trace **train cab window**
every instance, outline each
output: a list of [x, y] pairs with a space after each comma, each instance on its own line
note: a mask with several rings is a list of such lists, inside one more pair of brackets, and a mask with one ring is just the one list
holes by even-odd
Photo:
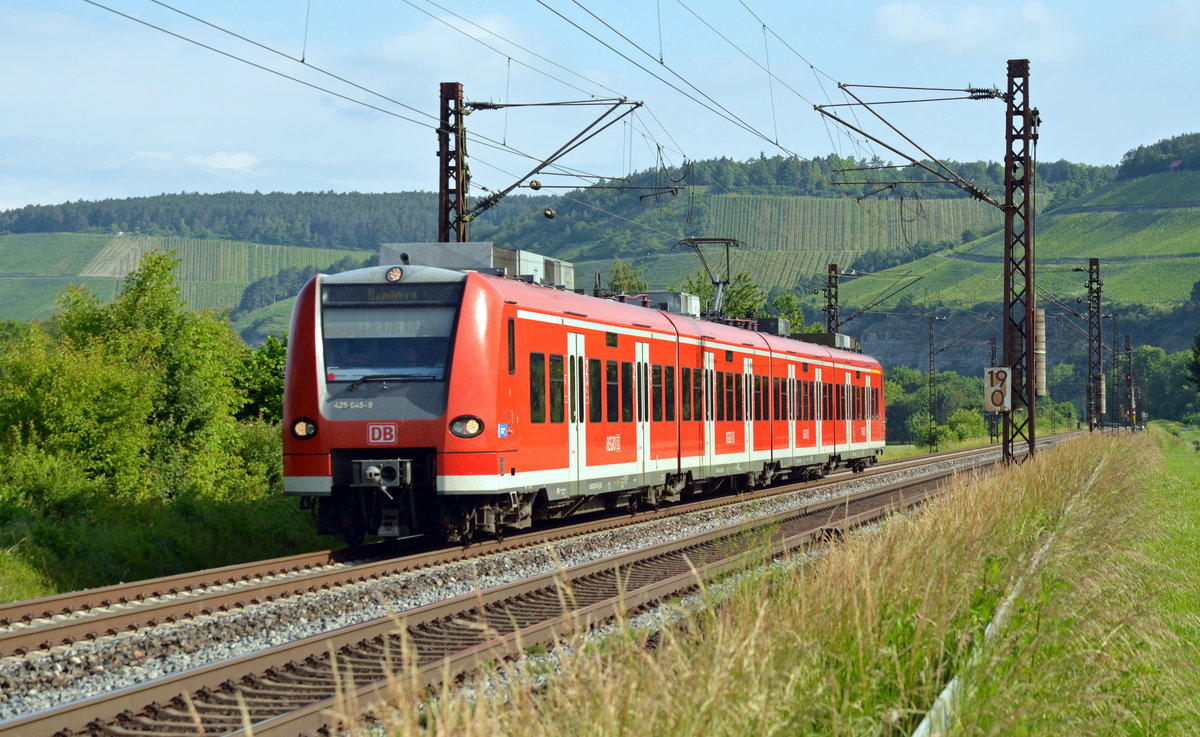
[[[743, 381], [739, 380], [731, 381], [734, 385], [734, 406], [736, 409], [736, 420], [740, 422], [744, 421], [743, 386]], [[735, 377], [731, 373], [731, 378]]]
[[717, 370], [716, 375], [715, 391], [716, 403], [716, 421], [724, 421], [725, 417], [724, 394], [724, 384], [725, 372]]
[[541, 353], [530, 353], [530, 421], [536, 423], [544, 423], [546, 418], [546, 378], [545, 355]]
[[681, 382], [680, 401], [680, 417], [681, 421], [691, 421], [692, 387], [692, 370], [688, 367], [682, 367], [680, 376]]
[[633, 364], [627, 361], [621, 363], [621, 417], [623, 422], [632, 422], [634, 417], [633, 396], [634, 387], [633, 376]]
[[664, 397], [665, 421], [670, 422], [675, 422], [675, 407], [676, 403], [675, 384], [675, 366], [664, 366]]
[[657, 364], [652, 366], [652, 400], [651, 404], [653, 421], [662, 421], [663, 417], [663, 367]]
[[620, 407], [619, 374], [618, 362], [610, 360], [606, 365], [606, 401], [607, 411], [606, 418], [608, 422], [617, 422], [620, 418]]
[[549, 365], [549, 397], [550, 419], [551, 423], [562, 423], [564, 419], [565, 398], [564, 379], [564, 366], [563, 355], [551, 355]]
[[593, 423], [599, 423], [602, 419], [602, 382], [603, 378], [600, 359], [588, 359], [588, 372], [587, 376], [588, 394], [588, 422]]

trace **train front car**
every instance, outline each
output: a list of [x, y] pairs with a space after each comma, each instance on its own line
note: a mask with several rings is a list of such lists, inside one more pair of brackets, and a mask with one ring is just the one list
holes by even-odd
[[315, 277], [299, 293], [293, 312], [286, 369], [284, 415], [284, 493], [307, 498], [316, 507], [318, 532], [358, 545], [366, 534], [400, 537], [438, 529], [440, 522], [436, 491], [437, 463], [448, 433], [471, 437], [483, 431], [479, 417], [461, 417], [448, 424], [449, 381], [456, 333], [468, 276], [461, 272], [418, 266], [383, 266]]

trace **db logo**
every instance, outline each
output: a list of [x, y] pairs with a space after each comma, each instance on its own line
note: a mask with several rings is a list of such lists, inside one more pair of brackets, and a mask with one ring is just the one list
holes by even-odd
[[369, 423], [367, 426], [368, 444], [395, 444], [397, 440], [397, 425], [394, 423]]

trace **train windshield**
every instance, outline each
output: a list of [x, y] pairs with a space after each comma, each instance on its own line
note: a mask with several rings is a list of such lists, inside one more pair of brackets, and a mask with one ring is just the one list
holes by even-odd
[[[365, 290], [359, 287], [327, 286], [323, 293], [323, 344], [327, 380], [355, 382], [377, 378], [400, 381], [443, 381], [446, 376], [462, 288], [459, 284], [421, 286], [420, 290], [376, 288]], [[371, 301], [364, 303], [369, 294]]]

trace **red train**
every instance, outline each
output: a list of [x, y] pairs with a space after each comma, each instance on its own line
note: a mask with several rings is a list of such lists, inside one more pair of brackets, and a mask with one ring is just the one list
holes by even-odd
[[286, 493], [311, 499], [320, 531], [357, 544], [366, 533], [392, 538], [425, 532], [461, 541], [587, 510], [650, 507], [711, 488], [747, 489], [777, 480], [817, 477], [843, 466], [858, 471], [874, 463], [884, 444], [883, 378], [880, 363], [867, 356], [616, 301], [585, 296], [482, 273], [408, 265], [374, 267], [314, 278], [300, 292], [292, 315], [284, 399], [284, 472]]

